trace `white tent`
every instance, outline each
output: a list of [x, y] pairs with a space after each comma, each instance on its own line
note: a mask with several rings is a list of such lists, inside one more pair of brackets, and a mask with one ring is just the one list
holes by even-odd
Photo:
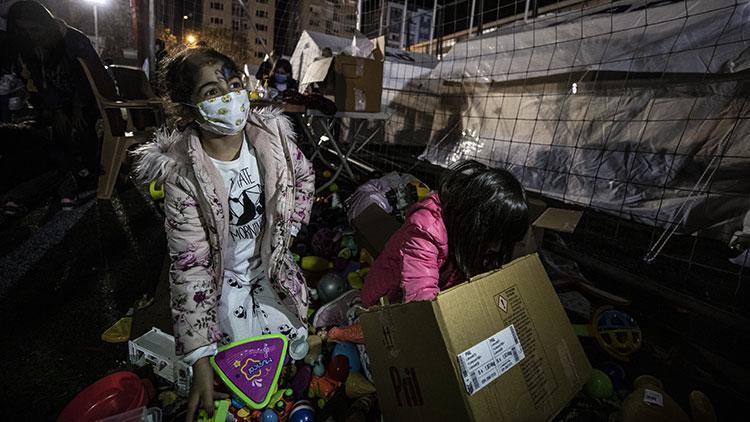
[[[383, 84], [384, 90], [398, 90], [403, 89], [408, 81], [428, 75], [438, 62], [433, 56], [386, 47]], [[303, 81], [305, 72], [313, 61], [321, 56], [323, 48], [330, 48], [335, 56], [353, 45], [351, 39], [305, 30], [300, 37], [290, 60], [293, 66], [293, 75], [298, 81]]]

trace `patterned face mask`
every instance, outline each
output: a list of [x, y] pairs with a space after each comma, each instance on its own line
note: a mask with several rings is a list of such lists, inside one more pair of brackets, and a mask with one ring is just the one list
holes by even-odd
[[249, 99], [246, 89], [238, 90], [224, 95], [200, 102], [196, 106], [203, 120], [198, 122], [199, 126], [205, 130], [224, 135], [233, 135], [239, 133], [244, 127], [247, 120], [249, 109]]

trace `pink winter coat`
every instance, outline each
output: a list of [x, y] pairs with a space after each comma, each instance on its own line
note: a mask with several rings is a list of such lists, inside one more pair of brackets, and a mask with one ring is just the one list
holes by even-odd
[[[170, 273], [171, 303], [177, 354], [182, 355], [222, 339], [222, 333], [218, 325], [217, 313], [222, 284], [225, 241], [229, 237], [225, 206], [228, 202], [223, 180], [202, 147], [196, 131], [191, 129], [180, 132], [159, 131], [153, 142], [145, 144], [136, 151], [137, 161], [136, 172], [141, 180], [154, 180], [165, 185], [165, 225], [171, 261]], [[314, 174], [310, 163], [295, 145], [293, 127], [280, 110], [263, 109], [250, 113], [245, 131], [247, 139], [254, 149], [264, 176], [265, 222], [261, 238], [261, 259], [265, 263], [268, 278], [286, 306], [297, 314], [301, 321], [306, 322], [309, 301], [307, 288], [301, 271], [288, 249], [291, 239], [309, 219], [314, 193]]]
[[409, 211], [405, 222], [388, 241], [367, 276], [362, 292], [362, 301], [365, 306], [371, 306], [377, 303], [380, 297], [385, 296], [392, 302], [407, 302], [434, 299], [440, 290], [445, 289], [461, 282], [462, 278], [459, 272], [452, 265], [448, 264], [448, 235], [443, 221], [440, 200], [437, 194], [433, 193], [412, 207]]

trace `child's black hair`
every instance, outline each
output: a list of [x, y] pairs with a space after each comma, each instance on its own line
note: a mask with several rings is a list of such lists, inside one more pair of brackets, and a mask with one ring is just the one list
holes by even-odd
[[231, 58], [212, 48], [206, 47], [199, 47], [181, 50], [165, 60], [158, 76], [162, 91], [169, 101], [171, 117], [178, 127], [183, 127], [195, 120], [196, 114], [194, 108], [190, 107], [192, 93], [198, 82], [197, 77], [202, 66], [219, 62], [223, 63], [223, 71], [228, 79], [235, 76], [242, 78], [242, 73], [236, 63]]
[[281, 69], [285, 71], [289, 76], [291, 79], [292, 71], [292, 66], [289, 60], [281, 58], [276, 61], [276, 63], [274, 67], [274, 73], [277, 69]]
[[528, 209], [525, 192], [519, 181], [508, 171], [489, 167], [475, 161], [464, 161], [452, 167], [442, 178], [439, 189], [439, 195], [443, 211], [443, 218], [448, 234], [449, 254], [457, 268], [468, 278], [500, 267], [511, 259], [515, 244], [525, 236], [529, 224]]

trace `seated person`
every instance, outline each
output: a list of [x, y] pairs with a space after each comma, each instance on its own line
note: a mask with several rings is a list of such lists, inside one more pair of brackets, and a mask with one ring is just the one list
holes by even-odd
[[298, 92], [299, 86], [298, 82], [292, 76], [292, 67], [290, 62], [285, 59], [279, 59], [274, 67], [273, 71], [268, 82], [268, 87], [269, 97], [272, 98], [283, 97], [283, 94], [288, 90]]

